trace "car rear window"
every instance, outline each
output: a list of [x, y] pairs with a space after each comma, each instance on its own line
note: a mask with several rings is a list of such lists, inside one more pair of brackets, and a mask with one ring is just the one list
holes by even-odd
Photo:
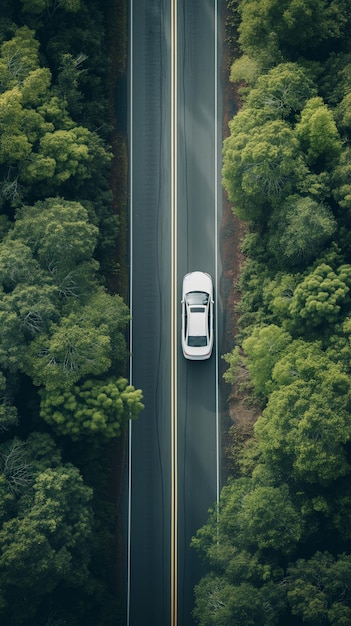
[[205, 347], [207, 344], [207, 337], [205, 336], [189, 336], [188, 339], [188, 346], [191, 347]]

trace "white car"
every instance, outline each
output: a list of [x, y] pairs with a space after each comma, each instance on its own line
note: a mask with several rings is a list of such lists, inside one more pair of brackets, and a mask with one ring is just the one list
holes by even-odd
[[213, 345], [213, 287], [211, 275], [198, 271], [185, 274], [183, 281], [182, 296], [182, 321], [181, 338], [184, 357], [191, 360], [203, 360], [207, 359], [211, 356]]

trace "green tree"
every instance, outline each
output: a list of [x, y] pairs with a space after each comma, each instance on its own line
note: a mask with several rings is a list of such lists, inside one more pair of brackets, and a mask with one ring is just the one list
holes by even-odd
[[13, 494], [17, 494], [24, 490], [32, 481], [32, 474], [25, 449], [26, 443], [16, 438], [15, 437], [8, 445], [2, 446], [2, 449], [0, 459], [0, 470], [6, 481], [8, 491]]
[[284, 575], [280, 559], [274, 558], [281, 550], [289, 552], [300, 538], [302, 530], [302, 525], [297, 512], [292, 504], [287, 485], [275, 487], [273, 478], [261, 477], [229, 480], [222, 490], [219, 506], [214, 507], [205, 526], [198, 530], [196, 535], [192, 540], [192, 546], [209, 561], [214, 572], [205, 577], [195, 589], [196, 605], [194, 613], [200, 624], [213, 624], [224, 625], [229, 623], [250, 624], [280, 624], [284, 619], [286, 600], [284, 588], [279, 583]]
[[301, 279], [301, 275], [296, 273], [294, 274], [278, 271], [270, 281], [266, 281], [263, 290], [263, 302], [267, 311], [273, 313], [273, 321], [278, 325], [285, 326], [286, 319], [290, 317], [289, 309], [294, 292]]
[[31, 249], [33, 255], [43, 269], [47, 272], [59, 289], [60, 293], [65, 296], [73, 295], [77, 297], [92, 289], [93, 280], [97, 265], [92, 258], [97, 241], [98, 233], [98, 228], [90, 222], [87, 210], [79, 202], [68, 201], [61, 198], [49, 198], [32, 206], [25, 206], [17, 211], [15, 223], [11, 238], [22, 242]]
[[283, 609], [284, 601], [284, 592], [271, 585], [264, 585], [261, 589], [247, 583], [235, 585], [229, 583], [221, 577], [214, 574], [209, 574], [201, 580], [195, 588], [195, 596], [196, 606], [193, 612], [195, 618], [200, 626], [226, 626], [231, 623], [240, 626], [273, 626], [279, 624], [279, 609]]
[[68, 388], [82, 377], [89, 375], [99, 375], [107, 371], [111, 365], [111, 343], [108, 328], [104, 325], [98, 328], [85, 316], [90, 307], [84, 307], [80, 314], [72, 313], [62, 318], [59, 324], [53, 324], [50, 329], [50, 333], [41, 333], [31, 344], [25, 371], [31, 376], [36, 385], [45, 385], [49, 390], [54, 389], [58, 386]]
[[312, 626], [324, 623], [334, 626], [343, 626], [349, 623], [351, 618], [351, 598], [349, 581], [351, 573], [351, 556], [347, 554], [341, 554], [336, 557], [327, 552], [318, 552], [309, 559], [300, 559], [288, 569], [288, 597], [293, 613], [301, 618], [303, 622]]
[[235, 213], [241, 218], [253, 220], [267, 219], [267, 206], [276, 200], [289, 194], [299, 179], [307, 173], [298, 141], [289, 125], [284, 120], [274, 120], [252, 128], [249, 132], [241, 130], [237, 134], [235, 129], [240, 128], [241, 119], [239, 113], [230, 125], [231, 135], [224, 141], [223, 178], [223, 183], [234, 206]]
[[[230, 78], [231, 82], [236, 83], [241, 83], [243, 80], [246, 86], [253, 86], [256, 82], [262, 71], [262, 69], [257, 61], [245, 54], [233, 60], [230, 71]], [[240, 91], [241, 93], [247, 91], [242, 87]]]
[[142, 399], [142, 392], [129, 385], [127, 380], [122, 378], [115, 379], [111, 378], [105, 380], [95, 380], [89, 379], [83, 382], [80, 386], [76, 385], [70, 389], [60, 392], [57, 388], [53, 391], [41, 390], [41, 402], [40, 415], [48, 423], [54, 426], [59, 434], [68, 435], [75, 440], [87, 437], [109, 439], [119, 436], [130, 418], [136, 418], [143, 408]]
[[244, 51], [251, 56], [262, 58], [267, 62], [279, 62], [282, 56], [287, 57], [293, 60], [302, 55], [312, 58], [317, 58], [323, 52], [323, 44], [328, 43], [329, 47], [337, 45], [347, 31], [348, 11], [347, 2], [336, 0], [329, 2], [325, 0], [274, 0], [245, 0], [238, 5], [241, 16], [241, 23], [239, 29], [240, 36], [239, 41]]
[[350, 302], [351, 270], [351, 265], [340, 265], [335, 272], [331, 266], [326, 263], [322, 263], [315, 268], [311, 273], [307, 275], [299, 285], [295, 289], [289, 308], [289, 312], [292, 319], [292, 324], [297, 331], [302, 333], [318, 327], [321, 331], [327, 325], [334, 324], [338, 321], [340, 314], [347, 309]]
[[[250, 581], [267, 579], [277, 571], [278, 563], [272, 558], [271, 568], [263, 566], [265, 551], [269, 550], [271, 555], [288, 554], [295, 548], [303, 533], [303, 522], [292, 501], [290, 493], [286, 483], [275, 486], [270, 474], [264, 476], [231, 480], [223, 487], [219, 507], [215, 507], [211, 512], [208, 523], [200, 530], [192, 541], [192, 545], [210, 558], [211, 562], [236, 579], [240, 567], [242, 567], [241, 576]], [[239, 560], [247, 553], [256, 558], [252, 559]]]
[[108, 371], [112, 364], [124, 365], [126, 356], [126, 347], [123, 333], [129, 317], [127, 308], [120, 296], [112, 296], [102, 291], [97, 291], [85, 306], [77, 305], [76, 309], [61, 318], [59, 323], [53, 323], [47, 333], [42, 333], [31, 342], [24, 368], [26, 373], [33, 378], [34, 384], [43, 385], [50, 391], [59, 388], [64, 388], [68, 389], [80, 379], [86, 376], [98, 376]]
[[21, 85], [30, 72], [37, 69], [39, 65], [39, 42], [35, 35], [35, 31], [25, 25], [16, 29], [12, 38], [2, 42], [0, 49], [0, 74], [3, 91], [10, 90], [15, 87]]
[[350, 379], [339, 364], [331, 361], [317, 343], [309, 343], [299, 340], [291, 343], [287, 352], [275, 365], [272, 375], [272, 386], [277, 388], [271, 393], [266, 408], [255, 424], [255, 432], [259, 442], [260, 449], [267, 463], [286, 476], [291, 476], [296, 480], [326, 485], [350, 472], [345, 444], [350, 440], [351, 430], [348, 425], [350, 406]]
[[283, 484], [277, 487], [260, 485], [254, 487], [250, 492], [245, 495], [238, 513], [238, 521], [240, 530], [239, 539], [240, 544], [249, 549], [255, 548], [261, 550], [275, 550], [286, 554], [293, 551], [301, 538], [303, 530], [303, 521], [292, 503], [287, 485]]
[[268, 249], [278, 262], [283, 259], [287, 266], [296, 267], [310, 263], [317, 258], [336, 231], [337, 223], [329, 208], [310, 197], [304, 197], [295, 195], [287, 198], [279, 212], [278, 218], [270, 226], [272, 233], [269, 239]]
[[333, 165], [339, 157], [341, 152], [342, 142], [331, 111], [324, 103], [322, 98], [318, 97], [314, 97], [307, 102], [301, 114], [301, 118], [295, 129], [303, 151], [306, 155], [307, 161], [310, 166], [317, 168], [317, 171]]
[[[94, 179], [93, 191], [95, 196], [97, 178], [105, 177], [111, 159], [111, 155], [100, 137], [83, 126], [74, 123], [68, 114], [68, 106], [79, 105], [78, 93], [71, 74], [75, 67], [75, 76], [79, 75], [78, 65], [84, 56], [63, 55], [58, 72], [58, 85], [53, 86], [51, 73], [48, 68], [41, 68], [39, 64], [39, 42], [35, 37], [35, 33], [26, 26], [17, 30], [12, 38], [2, 44], [0, 51], [0, 77], [3, 87], [3, 91], [0, 96], [0, 165], [4, 165], [0, 188], [3, 203], [8, 202], [18, 205], [23, 197], [31, 196], [31, 187], [35, 184], [35, 197], [43, 197], [55, 194], [62, 189], [68, 190], [71, 198], [73, 190], [81, 189], [85, 181]], [[75, 0], [66, 3], [67, 7], [74, 4]], [[69, 59], [73, 59], [69, 73]], [[66, 95], [62, 98], [62, 89], [66, 90]], [[67, 92], [68, 77], [71, 85]]]
[[82, 106], [82, 95], [79, 86], [80, 79], [84, 71], [81, 67], [87, 59], [87, 56], [83, 54], [78, 55], [74, 57], [70, 54], [64, 54], [59, 68], [59, 72], [57, 81], [61, 96], [67, 104], [68, 109], [75, 118], [81, 114]]
[[280, 358], [291, 341], [291, 336], [281, 328], [275, 325], [271, 325], [254, 328], [250, 336], [243, 341], [243, 349], [246, 356], [245, 364], [250, 374], [250, 377], [253, 384], [255, 393], [258, 395], [268, 396], [270, 392], [272, 373], [274, 366]]
[[92, 516], [90, 508], [91, 490], [85, 486], [77, 469], [68, 464], [55, 469], [48, 469], [38, 474], [33, 482], [31, 498], [23, 497], [20, 503], [18, 516], [4, 522], [0, 531], [0, 586], [2, 601], [0, 613], [5, 623], [14, 623], [23, 624], [34, 615], [43, 597], [52, 592], [61, 584], [68, 585], [77, 589], [88, 581], [89, 541], [92, 529]]
[[32, 130], [30, 139], [33, 141], [46, 132], [55, 128], [51, 120], [46, 119], [46, 116], [41, 114], [40, 107], [46, 101], [51, 84], [52, 77], [49, 69], [39, 67], [31, 71], [21, 84], [21, 102], [24, 109], [25, 121], [24, 126], [29, 129], [32, 124], [36, 131], [34, 135]]
[[47, 285], [43, 284], [31, 285], [19, 284], [9, 293], [1, 292], [0, 305], [0, 335], [1, 339], [0, 348], [0, 362], [3, 368], [7, 368], [11, 371], [22, 369], [29, 344], [33, 338], [48, 330], [52, 321], [58, 319], [57, 298], [57, 288], [52, 285]]
[[255, 85], [250, 91], [246, 101], [246, 106], [255, 110], [255, 115], [260, 113], [264, 120], [283, 119], [290, 119], [292, 122], [297, 115], [304, 107], [307, 100], [316, 94], [316, 87], [306, 71], [301, 66], [296, 63], [281, 63], [272, 68], [270, 71], [259, 76]]
[[40, 14], [47, 11], [50, 16], [54, 14], [58, 8], [68, 12], [75, 13], [79, 11], [81, 6], [81, 0], [21, 0], [22, 5], [24, 11], [35, 14]]
[[342, 151], [338, 165], [334, 168], [332, 176], [333, 188], [333, 196], [345, 213], [349, 220], [351, 215], [351, 185], [350, 181], [351, 177], [351, 150], [349, 146], [346, 146]]
[[14, 404], [10, 385], [4, 374], [0, 370], [0, 435], [6, 433], [9, 429], [18, 424], [18, 412], [16, 407]]
[[0, 145], [0, 165], [5, 164], [7, 167], [15, 165], [29, 156], [31, 151], [31, 145], [26, 135], [23, 130], [22, 125], [23, 115], [21, 102], [22, 97], [18, 87], [14, 88], [5, 92], [0, 95], [0, 128], [1, 132]]
[[38, 282], [38, 277], [43, 275], [40, 266], [37, 261], [33, 259], [31, 249], [19, 240], [15, 239], [5, 238], [0, 244], [0, 283], [6, 293], [11, 292], [18, 284], [27, 283]]

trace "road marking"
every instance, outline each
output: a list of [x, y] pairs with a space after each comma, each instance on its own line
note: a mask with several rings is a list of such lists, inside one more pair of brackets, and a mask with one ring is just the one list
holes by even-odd
[[[129, 51], [130, 57], [130, 90], [129, 95], [130, 101], [129, 105], [130, 109], [130, 122], [129, 133], [130, 137], [129, 150], [129, 181], [130, 203], [130, 222], [129, 226], [130, 232], [130, 242], [129, 261], [130, 265], [129, 274], [129, 308], [130, 312], [129, 335], [129, 349], [130, 353], [129, 364], [129, 377], [130, 385], [133, 385], [133, 363], [132, 359], [133, 349], [133, 44], [133, 26], [134, 16], [133, 12], [134, 6], [133, 0], [130, 0], [130, 30], [129, 34], [130, 40], [130, 47]], [[126, 622], [127, 626], [130, 624], [131, 575], [131, 530], [132, 508], [132, 420], [129, 418], [128, 433], [128, 513], [127, 536], [127, 579]]]
[[218, 151], [219, 147], [218, 142], [218, 0], [214, 1], [214, 29], [215, 35], [214, 66], [214, 88], [215, 100], [214, 104], [215, 146], [215, 161], [214, 174], [215, 196], [215, 270], [216, 292], [215, 315], [216, 322], [215, 325], [216, 347], [216, 389], [215, 393], [216, 421], [216, 492], [217, 514], [217, 530], [218, 528], [220, 489], [220, 435], [221, 431], [220, 426], [219, 395], [219, 360], [220, 356], [219, 352], [218, 329], [218, 287], [219, 283], [218, 270], [218, 186], [219, 174]]
[[178, 613], [178, 491], [177, 442], [177, 323], [177, 53], [177, 0], [171, 0], [171, 7], [171, 479], [172, 483], [171, 488], [171, 617], [170, 626], [177, 626]]

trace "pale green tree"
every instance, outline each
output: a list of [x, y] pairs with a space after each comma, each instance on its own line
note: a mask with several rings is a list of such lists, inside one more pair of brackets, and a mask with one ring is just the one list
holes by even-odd
[[307, 100], [316, 94], [316, 87], [306, 71], [298, 63], [281, 63], [259, 77], [255, 85], [250, 91], [246, 101], [246, 106], [255, 110], [255, 116], [259, 111], [265, 120], [274, 119], [291, 119], [292, 122], [297, 115], [304, 107]]
[[143, 408], [142, 399], [142, 392], [129, 385], [127, 380], [123, 378], [109, 378], [105, 380], [87, 379], [80, 385], [75, 385], [67, 390], [41, 390], [41, 400], [40, 415], [48, 423], [53, 426], [59, 434], [67, 435], [76, 440], [88, 437], [92, 438], [109, 439], [119, 436], [125, 427], [129, 419], [136, 418]]
[[322, 329], [327, 325], [333, 324], [337, 322], [341, 313], [346, 310], [350, 302], [351, 272], [351, 265], [345, 264], [340, 266], [334, 271], [331, 266], [325, 263], [319, 265], [299, 283], [295, 290], [289, 307], [289, 311], [294, 329], [302, 334], [306, 331], [316, 328]]
[[245, 364], [249, 372], [255, 393], [258, 395], [268, 396], [270, 392], [272, 383], [271, 379], [274, 366], [280, 359], [282, 355], [291, 341], [291, 337], [288, 332], [277, 326], [272, 324], [267, 326], [258, 327], [254, 328], [250, 336], [244, 339], [242, 346], [246, 357]]
[[333, 170], [332, 180], [333, 182], [333, 197], [349, 217], [351, 210], [351, 151], [348, 145], [342, 151], [338, 165]]
[[224, 140], [223, 161], [223, 182], [230, 198], [234, 204], [234, 212], [244, 219], [255, 220], [262, 220], [263, 216], [267, 221], [267, 207], [278, 198], [289, 195], [300, 178], [306, 176], [307, 172], [299, 143], [288, 123], [282, 120], [270, 121], [252, 128], [249, 132], [241, 131], [236, 135], [236, 128], [240, 127], [239, 113], [231, 126], [231, 135]]
[[37, 69], [39, 65], [39, 42], [35, 35], [35, 31], [26, 26], [23, 26], [16, 29], [14, 36], [10, 39], [3, 42], [0, 48], [0, 76], [4, 91], [10, 90], [14, 87], [21, 85], [25, 79], [32, 71]]
[[332, 112], [328, 108], [320, 97], [314, 97], [307, 102], [301, 114], [301, 118], [295, 129], [303, 151], [306, 155], [307, 161], [309, 165], [317, 168], [317, 170], [332, 166], [337, 160], [341, 153], [342, 143]]
[[329, 208], [313, 199], [312, 197], [294, 195], [287, 198], [279, 210], [278, 218], [270, 226], [272, 233], [269, 240], [268, 247], [272, 255], [276, 257], [278, 262], [282, 259], [287, 266], [296, 267], [305, 266], [315, 260], [329, 242], [337, 229], [337, 222]]
[[262, 416], [258, 418], [254, 429], [265, 461], [285, 476], [311, 483], [327, 485], [350, 472], [350, 466], [348, 462], [346, 444], [350, 441], [351, 435], [349, 420], [351, 380], [340, 365], [330, 360], [317, 342], [309, 343], [300, 340], [291, 343], [287, 352], [275, 365], [272, 375], [273, 385], [277, 386], [271, 394]]

